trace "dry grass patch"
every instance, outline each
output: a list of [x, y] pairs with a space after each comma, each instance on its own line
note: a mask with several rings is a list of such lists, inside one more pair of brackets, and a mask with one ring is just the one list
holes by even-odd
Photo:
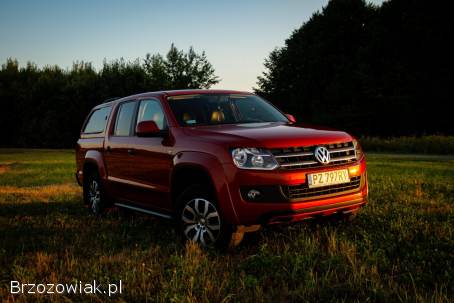
[[81, 188], [75, 184], [69, 183], [64, 184], [59, 184], [43, 186], [29, 187], [2, 186], [0, 188], [0, 196], [14, 196], [18, 200], [22, 202], [48, 202], [62, 196], [67, 197], [80, 197], [81, 193]]
[[5, 165], [0, 165], [0, 174], [1, 174], [5, 173], [8, 169], [9, 168]]

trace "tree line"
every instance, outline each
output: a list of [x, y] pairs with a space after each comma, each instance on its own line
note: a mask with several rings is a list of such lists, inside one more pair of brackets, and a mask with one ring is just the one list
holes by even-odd
[[78, 138], [81, 126], [91, 108], [107, 99], [114, 97], [121, 97], [142, 92], [172, 89], [197, 88], [207, 88], [219, 82], [213, 67], [206, 57], [205, 53], [196, 53], [192, 47], [186, 52], [178, 49], [172, 44], [168, 53], [164, 56], [157, 54], [147, 54], [145, 58], [132, 61], [127, 61], [123, 59], [114, 60], [109, 62], [105, 61], [99, 71], [95, 70], [91, 63], [83, 62], [75, 62], [70, 69], [63, 69], [57, 66], [45, 66], [41, 68], [30, 62], [21, 67], [16, 59], [8, 59], [0, 71], [0, 126], [2, 137], [0, 141], [0, 146], [29, 147], [73, 147]]
[[[280, 107], [286, 112], [294, 114], [301, 122], [324, 125], [347, 130], [358, 136], [391, 136], [437, 134], [454, 134], [452, 115], [453, 100], [452, 96], [454, 51], [453, 34], [452, 1], [402, 0], [390, 0], [377, 7], [362, 0], [331, 0], [321, 11], [316, 13], [287, 39], [284, 47], [274, 49], [265, 61], [265, 72], [259, 78], [255, 91]], [[78, 138], [81, 125], [92, 107], [109, 98], [156, 90], [194, 88], [208, 88], [220, 81], [204, 52], [196, 53], [192, 47], [186, 53], [172, 45], [166, 55], [148, 54], [143, 58], [130, 61], [122, 59], [105, 62], [98, 71], [88, 62], [77, 62], [69, 69], [52, 66], [38, 67], [30, 62], [21, 67], [16, 59], [9, 59], [2, 66], [0, 72], [0, 127], [2, 136], [0, 146], [33, 147], [72, 147]]]
[[322, 11], [316, 13], [287, 39], [284, 47], [273, 50], [265, 62], [266, 71], [259, 77], [256, 91], [280, 106], [286, 111], [298, 116], [299, 120], [311, 124], [319, 124], [347, 130], [358, 136], [391, 136], [437, 134], [454, 134], [453, 111], [453, 99], [454, 24], [452, 1], [401, 0], [386, 1], [380, 6], [375, 6], [362, 0], [331, 0]]

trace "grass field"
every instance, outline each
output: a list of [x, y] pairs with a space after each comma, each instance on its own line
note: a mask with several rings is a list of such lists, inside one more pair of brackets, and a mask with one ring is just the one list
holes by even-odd
[[354, 222], [341, 223], [330, 220], [313, 221], [291, 226], [269, 228], [247, 236], [244, 242], [233, 252], [202, 251], [195, 245], [181, 245], [171, 223], [145, 216], [113, 210], [101, 218], [91, 217], [82, 205], [81, 191], [74, 181], [74, 155], [71, 151], [11, 150], [3, 149], [0, 153], [0, 301], [12, 302], [33, 301], [75, 302], [83, 301], [102, 302], [109, 298], [104, 295], [10, 295], [9, 290], [10, 280], [16, 280], [25, 283], [70, 283], [96, 280], [101, 283], [114, 283], [121, 279], [124, 292], [109, 299], [118, 302], [263, 302], [293, 301], [298, 302], [449, 302], [454, 300], [454, 157], [377, 155], [368, 155], [370, 190], [370, 201]]

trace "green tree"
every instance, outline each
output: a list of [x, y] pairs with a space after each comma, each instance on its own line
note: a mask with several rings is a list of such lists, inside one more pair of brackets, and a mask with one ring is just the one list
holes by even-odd
[[186, 54], [182, 50], [178, 50], [173, 43], [165, 57], [159, 54], [152, 55], [147, 53], [144, 62], [144, 66], [149, 76], [151, 86], [161, 89], [177, 89], [200, 88], [209, 88], [220, 81], [218, 77], [214, 74], [215, 70], [211, 64], [207, 59], [205, 53], [197, 54], [191, 46]]
[[278, 104], [286, 111], [296, 114], [300, 120], [313, 124], [322, 124], [351, 131], [357, 135], [371, 135], [392, 136], [437, 133], [454, 134], [454, 128], [446, 107], [453, 102], [450, 91], [453, 81], [453, 19], [450, 14], [454, 2], [446, 1], [436, 4], [423, 0], [389, 0], [378, 6], [369, 5], [363, 0], [331, 0], [322, 11], [316, 13], [287, 39], [284, 47], [273, 50], [265, 62], [265, 72], [258, 79], [256, 91]]
[[191, 88], [207, 88], [219, 81], [215, 75], [212, 65], [208, 62], [204, 53], [198, 55], [191, 47], [187, 53], [178, 50], [172, 45], [168, 53], [165, 57], [158, 54], [146, 56], [144, 62], [140, 59], [129, 61], [122, 58], [110, 61], [104, 61], [102, 68], [96, 71], [90, 62], [75, 62], [70, 69], [63, 69], [57, 66], [47, 66], [39, 68], [34, 64], [29, 62], [25, 67], [20, 67], [18, 61], [10, 58], [1, 66], [0, 73], [0, 132], [1, 137], [0, 146], [43, 147], [73, 147], [79, 135], [80, 129], [89, 111], [96, 105], [111, 97], [121, 97], [142, 92], [168, 89]]

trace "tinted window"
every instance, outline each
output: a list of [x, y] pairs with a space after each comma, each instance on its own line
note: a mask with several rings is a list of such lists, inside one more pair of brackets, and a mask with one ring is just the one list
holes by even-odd
[[239, 95], [217, 94], [212, 94], [208, 95], [197, 95], [169, 97], [169, 104], [177, 119], [180, 125], [186, 126], [241, 123], [272, 122], [289, 122], [286, 117], [270, 104], [259, 97], [254, 95]]
[[251, 122], [270, 122], [283, 121], [287, 122], [289, 120], [285, 117], [271, 105], [257, 97], [253, 96], [254, 97], [232, 97], [232, 103], [238, 114], [238, 118], [240, 121]]
[[111, 106], [107, 106], [96, 110], [92, 113], [85, 127], [83, 132], [86, 133], [96, 133], [103, 132], [105, 129], [107, 122], [111, 110]]
[[145, 100], [141, 101], [138, 113], [137, 123], [144, 121], [154, 121], [157, 125], [160, 130], [162, 130], [166, 128], [165, 117], [162, 109], [158, 101], [154, 100]]
[[121, 104], [119, 109], [118, 111], [117, 118], [114, 131], [114, 135], [119, 136], [129, 136], [131, 133], [131, 126], [134, 115], [135, 108], [136, 104], [136, 102], [127, 102]]

